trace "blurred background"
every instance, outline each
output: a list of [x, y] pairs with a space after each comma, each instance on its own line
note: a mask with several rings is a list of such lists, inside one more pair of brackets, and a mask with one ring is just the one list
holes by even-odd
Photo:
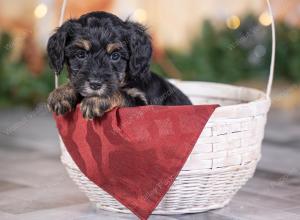
[[[270, 28], [271, 20], [266, 6], [266, 2], [262, 0], [245, 1], [231, 0], [225, 0], [221, 3], [216, 0], [192, 0], [186, 1], [160, 0], [95, 0], [83, 1], [69, 0], [64, 19], [75, 18], [90, 11], [101, 10], [110, 11], [125, 19], [129, 17], [146, 25], [153, 38], [154, 52], [152, 69], [158, 73], [167, 77], [188, 80], [198, 80], [249, 85], [253, 87], [264, 88], [269, 70], [271, 37]], [[0, 107], [16, 105], [27, 105], [32, 106], [44, 101], [48, 94], [53, 88], [53, 75], [49, 69], [45, 52], [46, 43], [50, 35], [57, 26], [62, 0], [29, 0], [25, 1], [11, 0], [0, 0]], [[296, 0], [290, 0], [286, 2], [281, 0], [272, 0], [277, 29], [277, 35], [276, 86], [285, 90], [292, 85], [300, 82], [300, 28], [300, 3]], [[298, 94], [300, 90], [295, 86], [285, 95], [286, 99], [276, 100], [275, 106], [292, 108], [299, 103], [299, 97], [295, 98], [293, 95]], [[61, 81], [65, 80], [63, 75]]]
[[[69, 178], [59, 159], [60, 153], [56, 125], [46, 107], [46, 100], [49, 93], [54, 87], [54, 74], [49, 68], [45, 50], [48, 38], [57, 26], [62, 0], [0, 0], [0, 219], [90, 219], [125, 219], [135, 219], [106, 212], [96, 213], [90, 206], [87, 199]], [[153, 39], [154, 50], [152, 68], [156, 72], [166, 77], [187, 80], [196, 80], [227, 83], [252, 87], [265, 90], [267, 82], [271, 54], [271, 21], [265, 0], [104, 0], [91, 0], [85, 1], [69, 0], [66, 8], [65, 19], [74, 18], [91, 11], [103, 10], [112, 12], [124, 19], [129, 18], [146, 25]], [[274, 88], [272, 94], [272, 108], [269, 114], [262, 150], [262, 158], [253, 179], [248, 182], [226, 208], [202, 214], [176, 217], [171, 219], [213, 219], [217, 220], [248, 219], [300, 219], [300, 43], [300, 0], [271, 0], [277, 27], [277, 51]], [[61, 74], [60, 83], [66, 82], [66, 74]], [[152, 219], [170, 219], [157, 217]]]

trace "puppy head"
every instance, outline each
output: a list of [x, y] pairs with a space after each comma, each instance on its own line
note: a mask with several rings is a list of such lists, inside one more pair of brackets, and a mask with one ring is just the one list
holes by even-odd
[[145, 81], [149, 76], [149, 69], [152, 50], [150, 38], [145, 29], [142, 25], [128, 21], [123, 21], [111, 14], [104, 12], [93, 12], [82, 16], [78, 19], [72, 19], [65, 22], [50, 38], [48, 42], [47, 49], [50, 67], [58, 74], [62, 71], [64, 64], [66, 64], [70, 81], [78, 93], [85, 97], [94, 95], [105, 96], [110, 94], [131, 81]]

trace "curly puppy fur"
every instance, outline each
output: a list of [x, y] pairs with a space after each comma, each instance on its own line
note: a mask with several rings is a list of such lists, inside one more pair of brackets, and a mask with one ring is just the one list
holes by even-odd
[[84, 15], [77, 19], [71, 19], [67, 21], [60, 27], [56, 31], [50, 38], [48, 42], [47, 49], [50, 67], [58, 74], [62, 71], [64, 64], [66, 64], [68, 72], [69, 83], [58, 88], [51, 93], [48, 99], [48, 105], [50, 110], [59, 114], [63, 114], [75, 108], [78, 103], [81, 103], [81, 107], [84, 117], [92, 119], [92, 118], [101, 116], [106, 112], [115, 107], [128, 106], [157, 105], [191, 105], [190, 100], [176, 87], [154, 73], [150, 71], [150, 64], [152, 52], [151, 40], [144, 26], [127, 20], [123, 21], [116, 16], [112, 14], [104, 12], [93, 12]]

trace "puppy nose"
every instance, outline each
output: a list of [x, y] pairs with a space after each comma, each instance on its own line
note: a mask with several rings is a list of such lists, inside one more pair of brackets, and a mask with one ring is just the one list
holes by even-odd
[[101, 83], [97, 81], [91, 81], [89, 84], [91, 89], [96, 90], [100, 88], [101, 87]]

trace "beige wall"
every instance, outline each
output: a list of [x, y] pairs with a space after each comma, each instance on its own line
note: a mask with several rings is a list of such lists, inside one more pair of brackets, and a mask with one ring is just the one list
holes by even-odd
[[[147, 13], [147, 24], [150, 28], [151, 31], [155, 33], [155, 38], [161, 45], [178, 48], [186, 47], [188, 43], [187, 42], [199, 31], [200, 21], [205, 18], [209, 18], [218, 23], [225, 22], [228, 16], [241, 14], [246, 11], [252, 10], [257, 12], [261, 12], [265, 9], [266, 3], [262, 0], [204, 0], [128, 0], [130, 1], [119, 0], [116, 4], [116, 12], [123, 15], [127, 13], [133, 13], [135, 8], [143, 8]], [[127, 4], [124, 2], [130, 2]]]
[[[216, 23], [224, 25], [228, 17], [232, 15], [240, 15], [247, 11], [251, 10], [259, 14], [267, 9], [265, 0], [113, 0], [111, 5], [113, 12], [123, 18], [130, 16], [134, 17], [134, 12], [139, 8], [145, 10], [147, 18], [146, 23], [152, 33], [154, 34], [155, 42], [159, 45], [176, 48], [186, 48], [190, 39], [196, 35], [203, 19], [209, 18]], [[38, 30], [38, 38], [43, 46], [51, 30], [56, 26], [59, 8], [55, 7], [55, 2], [58, 7], [61, 0], [0, 0], [0, 29], [12, 27], [13, 20], [17, 21], [18, 25], [27, 26], [35, 25]], [[300, 0], [271, 0], [276, 16], [280, 19], [285, 20], [293, 24], [300, 25], [299, 17], [300, 5]], [[45, 2], [48, 6], [48, 13], [44, 18], [36, 20], [33, 16], [33, 9], [39, 2]], [[75, 13], [74, 5], [78, 0], [69, 0], [66, 15], [67, 17]], [[93, 2], [97, 2], [98, 7], [101, 2], [105, 2], [108, 0], [93, 0], [88, 4], [83, 1], [81, 3], [87, 6]], [[2, 26], [1, 23], [1, 18], [10, 18], [11, 22], [7, 22], [7, 19], [2, 19]]]

